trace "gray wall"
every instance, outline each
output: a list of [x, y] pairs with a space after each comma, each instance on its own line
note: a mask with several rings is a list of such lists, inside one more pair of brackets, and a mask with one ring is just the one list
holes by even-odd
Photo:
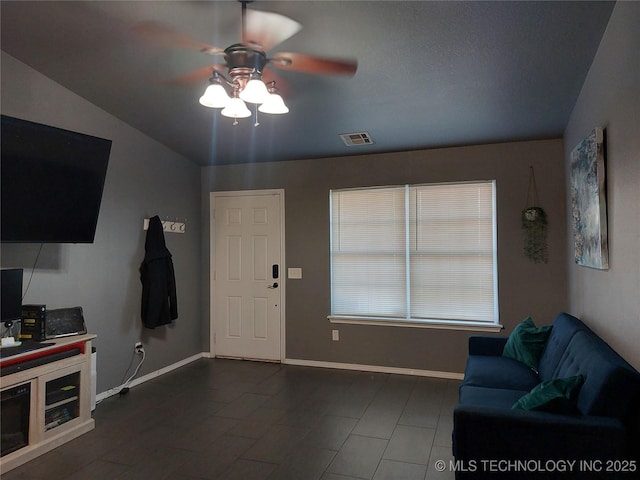
[[[94, 244], [44, 244], [24, 303], [42, 303], [52, 308], [82, 305], [89, 332], [97, 334], [95, 342], [98, 352], [97, 392], [103, 392], [120, 384], [132, 359], [133, 344], [141, 338], [148, 355], [139, 375], [157, 370], [201, 352], [200, 265], [200, 216], [199, 167], [3, 52], [2, 57], [2, 113], [8, 115], [110, 139], [113, 143], [95, 240]], [[172, 253], [177, 277], [179, 318], [173, 325], [152, 330], [143, 330], [139, 315], [141, 290], [138, 268], [144, 256], [143, 219], [156, 214], [187, 221], [187, 234], [165, 234], [167, 245]], [[26, 287], [39, 247], [33, 244], [1, 244], [2, 267], [24, 267]]]
[[[208, 219], [208, 191], [285, 188], [286, 261], [288, 267], [303, 267], [303, 279], [288, 281], [286, 288], [286, 358], [412, 368], [444, 372], [462, 372], [466, 361], [468, 332], [430, 329], [330, 324], [327, 318], [330, 308], [329, 235], [329, 188], [491, 179], [497, 179], [499, 266], [499, 297], [501, 321], [507, 334], [526, 316], [531, 315], [538, 324], [549, 324], [558, 312], [567, 309], [566, 270], [565, 184], [562, 140], [548, 140], [397, 153], [262, 164], [210, 167], [202, 169], [203, 219]], [[520, 226], [521, 210], [525, 207], [530, 165], [534, 166], [541, 205], [549, 215], [549, 264], [535, 264], [523, 257], [523, 238]], [[331, 328], [340, 329], [340, 342], [331, 342]], [[207, 229], [203, 228], [204, 246], [208, 243]], [[208, 272], [203, 272], [203, 286], [208, 283]], [[203, 248], [203, 257], [208, 260], [208, 249]], [[205, 292], [204, 308], [208, 308], [208, 297]]]
[[640, 248], [640, 58], [638, 51], [640, 43], [640, 2], [617, 2], [607, 28], [565, 132], [565, 156], [568, 173], [570, 151], [596, 126], [605, 128], [609, 256], [610, 268], [606, 272], [574, 265], [571, 225], [568, 225], [568, 275], [571, 312], [580, 317], [605, 339], [636, 368], [640, 369]]

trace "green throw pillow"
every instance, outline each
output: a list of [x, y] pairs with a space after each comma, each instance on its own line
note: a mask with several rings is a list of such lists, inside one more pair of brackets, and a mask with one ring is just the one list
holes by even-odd
[[513, 405], [512, 409], [533, 410], [555, 413], [570, 413], [576, 410], [576, 400], [578, 392], [584, 381], [584, 377], [581, 375], [547, 381], [541, 383], [535, 387], [527, 394], [522, 397]]
[[517, 325], [513, 332], [510, 334], [503, 350], [503, 356], [512, 358], [526, 364], [537, 372], [539, 361], [552, 328], [551, 326], [536, 327], [531, 317], [528, 317]]

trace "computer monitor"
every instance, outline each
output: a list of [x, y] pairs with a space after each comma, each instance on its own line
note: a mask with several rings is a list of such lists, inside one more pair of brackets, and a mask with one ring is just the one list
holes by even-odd
[[23, 269], [1, 269], [0, 287], [1, 321], [5, 323], [17, 321], [21, 319], [22, 315], [22, 299], [23, 277]]

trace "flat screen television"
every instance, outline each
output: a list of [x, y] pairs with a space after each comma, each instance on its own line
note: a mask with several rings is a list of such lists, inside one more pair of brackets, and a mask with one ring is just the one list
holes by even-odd
[[1, 186], [0, 237], [3, 242], [57, 243], [93, 243], [95, 234], [112, 141], [3, 115], [1, 119], [1, 161], [0, 168]]
[[1, 322], [9, 322], [22, 319], [22, 299], [23, 277], [23, 269], [2, 269], [0, 275], [0, 288]]

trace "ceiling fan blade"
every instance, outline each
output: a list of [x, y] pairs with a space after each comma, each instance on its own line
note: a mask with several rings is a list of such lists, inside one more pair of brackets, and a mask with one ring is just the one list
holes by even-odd
[[275, 13], [250, 9], [246, 9], [246, 20], [243, 44], [257, 48], [262, 51], [267, 51], [289, 38], [302, 29], [302, 25], [295, 21], [285, 16]]
[[211, 77], [214, 69], [215, 70], [226, 74], [227, 70], [227, 66], [224, 64], [218, 64], [214, 65], [209, 65], [177, 77], [166, 80], [161, 82], [170, 85], [186, 85], [201, 82], [203, 82]]
[[269, 59], [269, 63], [275, 67], [282, 69], [314, 74], [324, 74], [353, 76], [357, 70], [357, 60], [335, 59], [322, 58], [298, 53], [278, 53]]
[[150, 43], [161, 46], [172, 47], [178, 47], [196, 50], [211, 54], [223, 53], [223, 49], [206, 44], [190, 38], [187, 36], [168, 27], [153, 21], [147, 21], [138, 23], [133, 27], [133, 31]]

